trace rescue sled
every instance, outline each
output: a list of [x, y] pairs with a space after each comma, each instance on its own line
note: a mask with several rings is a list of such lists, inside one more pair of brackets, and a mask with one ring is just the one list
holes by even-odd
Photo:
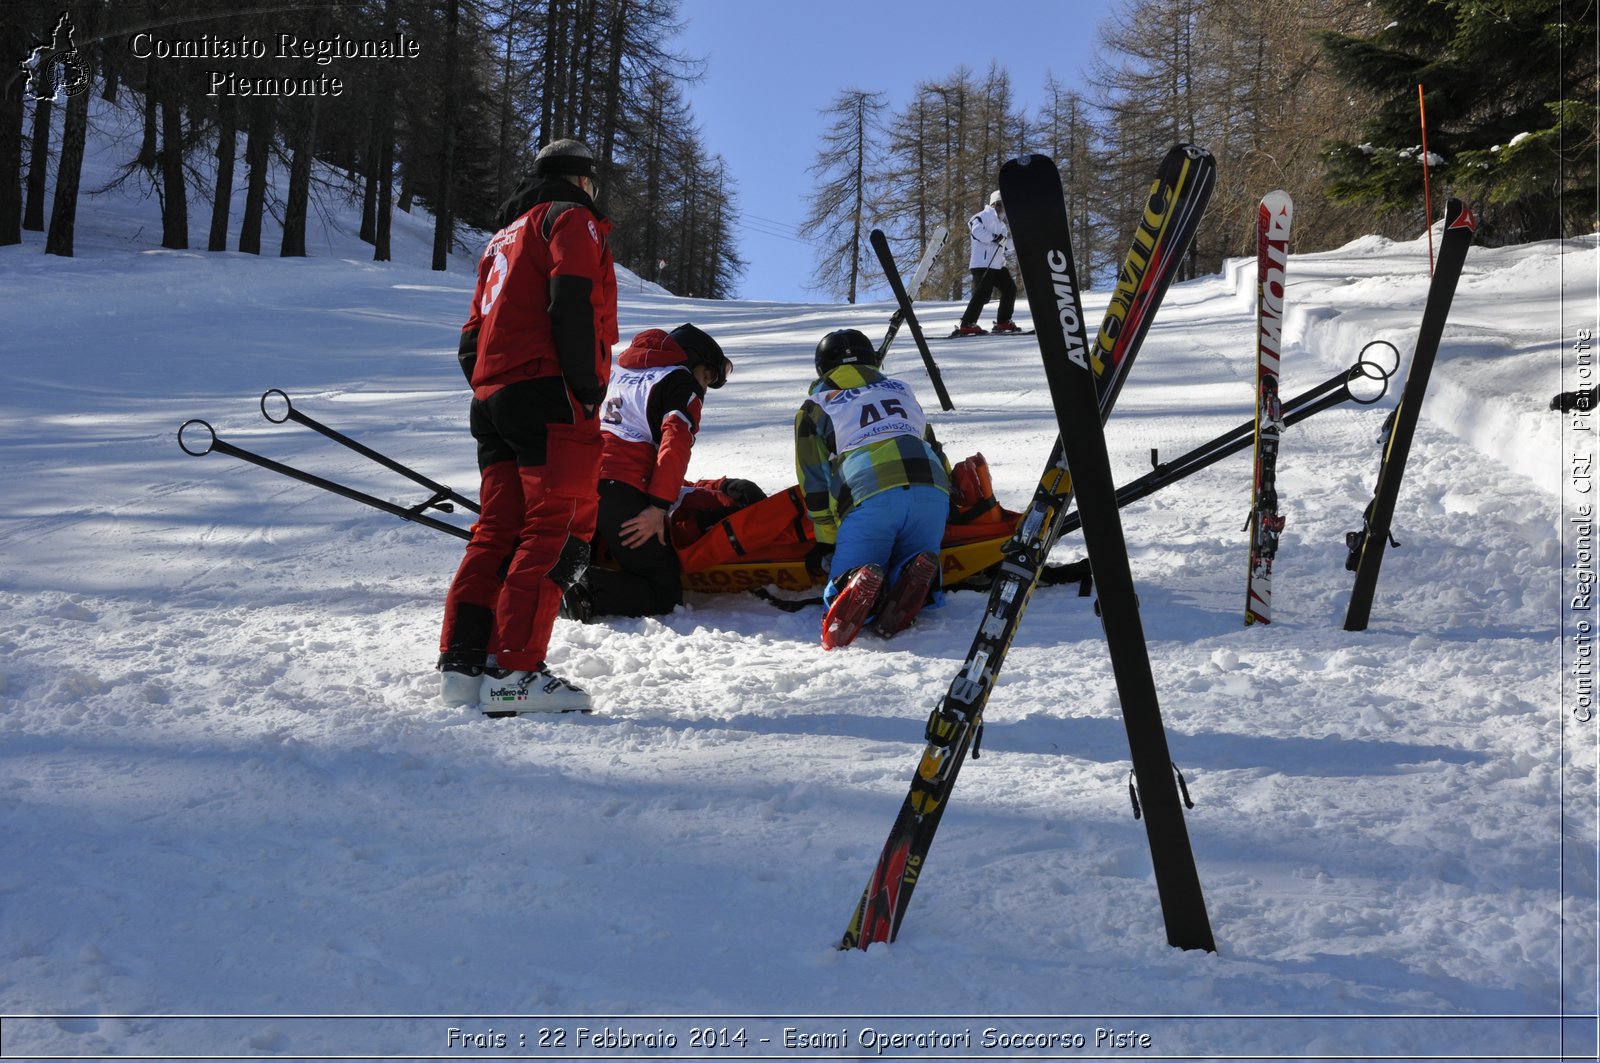
[[[766, 589], [788, 594], [824, 585], [828, 575], [808, 568], [807, 559], [817, 545], [799, 486], [794, 486], [713, 522], [689, 542], [679, 528], [673, 537], [682, 567], [682, 581], [686, 590], [710, 593], [743, 592]], [[941, 552], [943, 583], [946, 589], [979, 579], [1001, 560], [1001, 547], [1010, 539], [1020, 515], [994, 504], [991, 496], [987, 504], [960, 511], [946, 527]]]

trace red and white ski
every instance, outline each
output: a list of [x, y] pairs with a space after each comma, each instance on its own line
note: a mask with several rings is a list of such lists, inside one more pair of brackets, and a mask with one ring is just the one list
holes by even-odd
[[1258, 261], [1257, 314], [1258, 323], [1255, 454], [1252, 502], [1248, 524], [1250, 551], [1245, 624], [1270, 623], [1272, 600], [1272, 568], [1285, 518], [1279, 511], [1275, 474], [1280, 438], [1284, 426], [1279, 384], [1286, 273], [1293, 216], [1293, 202], [1288, 193], [1278, 189], [1265, 195], [1259, 203], [1257, 241]]

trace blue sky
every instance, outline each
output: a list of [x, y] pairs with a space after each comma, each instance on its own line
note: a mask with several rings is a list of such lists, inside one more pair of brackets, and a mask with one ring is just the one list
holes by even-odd
[[683, 52], [708, 59], [706, 79], [686, 90], [709, 151], [723, 155], [735, 180], [744, 221], [736, 235], [748, 268], [739, 285], [739, 298], [821, 302], [822, 294], [806, 289], [815, 265], [813, 250], [795, 236], [813, 182], [806, 169], [814, 163], [826, 119], [820, 114], [845, 87], [886, 92], [892, 109], [906, 105], [919, 81], [945, 77], [963, 63], [980, 76], [994, 59], [1010, 70], [1018, 104], [1033, 108], [1040, 103], [1047, 71], [1070, 85], [1087, 67], [1100, 21], [1116, 8], [1116, 0], [1006, 0], [1003, 6], [978, 0], [812, 0], [799, 4], [752, 0], [681, 0], [680, 14], [687, 26], [677, 42]]

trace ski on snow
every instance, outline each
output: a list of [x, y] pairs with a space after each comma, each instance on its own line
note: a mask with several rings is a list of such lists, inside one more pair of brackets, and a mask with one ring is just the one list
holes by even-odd
[[1288, 193], [1278, 189], [1261, 198], [1257, 215], [1257, 354], [1255, 456], [1252, 501], [1247, 527], [1249, 535], [1249, 563], [1244, 624], [1271, 622], [1272, 569], [1285, 519], [1279, 510], [1276, 482], [1276, 465], [1284, 422], [1279, 387], [1286, 272], [1293, 217], [1293, 203]]
[[1385, 548], [1391, 537], [1391, 527], [1399, 490], [1421, 406], [1457, 285], [1476, 229], [1476, 218], [1461, 200], [1450, 199], [1447, 206], [1438, 257], [1428, 293], [1415, 348], [1398, 403], [1390, 418], [1374, 497], [1364, 513], [1363, 528], [1346, 536], [1350, 552], [1346, 567], [1357, 573], [1343, 629], [1350, 631], [1367, 629]]
[[996, 336], [1026, 336], [1035, 334], [1035, 328], [1019, 329], [1012, 331], [991, 331], [980, 333], [966, 334], [956, 331], [939, 338], [950, 340], [982, 338]]
[[[955, 782], [968, 753], [978, 756], [984, 708], [1073, 496], [1073, 485], [1058, 435], [1032, 500], [1005, 548], [978, 631], [959, 672], [931, 714], [925, 728], [926, 744], [905, 798], [839, 947], [866, 949], [873, 943], [895, 941]], [[1143, 207], [1139, 226], [1124, 262], [1093, 348], [1085, 346], [1093, 374], [1100, 420], [1109, 414], [1161, 300], [1192, 240], [1215, 181], [1215, 160], [1202, 148], [1178, 144], [1162, 161]], [[1033, 196], [1020, 187], [1014, 194], [1030, 199], [1024, 216], [1033, 219]], [[1053, 167], [1035, 166], [1033, 173], [1048, 171], [1059, 182]], [[1053, 299], [1033, 305], [1053, 306]], [[1013, 176], [1027, 168], [1012, 167]]]
[[[941, 224], [935, 229], [906, 289], [909, 300], [913, 302], [919, 297], [922, 286], [931, 271], [933, 263], [943, 247], [948, 237], [948, 228]], [[878, 348], [880, 365], [886, 357], [889, 349], [904, 321], [904, 310], [898, 306], [892, 315], [888, 329]]]
[[885, 234], [880, 229], [872, 229], [870, 236], [870, 241], [877, 255], [900, 309], [903, 320], [908, 327], [917, 346], [943, 410], [950, 411], [954, 408], [941, 376], [940, 371], [932, 356], [891, 252]]

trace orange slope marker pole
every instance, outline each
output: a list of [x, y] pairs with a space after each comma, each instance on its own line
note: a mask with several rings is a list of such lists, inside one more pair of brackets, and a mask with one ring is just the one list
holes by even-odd
[[1434, 247], [1432, 233], [1431, 186], [1423, 85], [1418, 83], [1419, 114], [1421, 125], [1423, 157], [1425, 202], [1425, 211], [1428, 232], [1430, 259], [1430, 277], [1434, 270]]

